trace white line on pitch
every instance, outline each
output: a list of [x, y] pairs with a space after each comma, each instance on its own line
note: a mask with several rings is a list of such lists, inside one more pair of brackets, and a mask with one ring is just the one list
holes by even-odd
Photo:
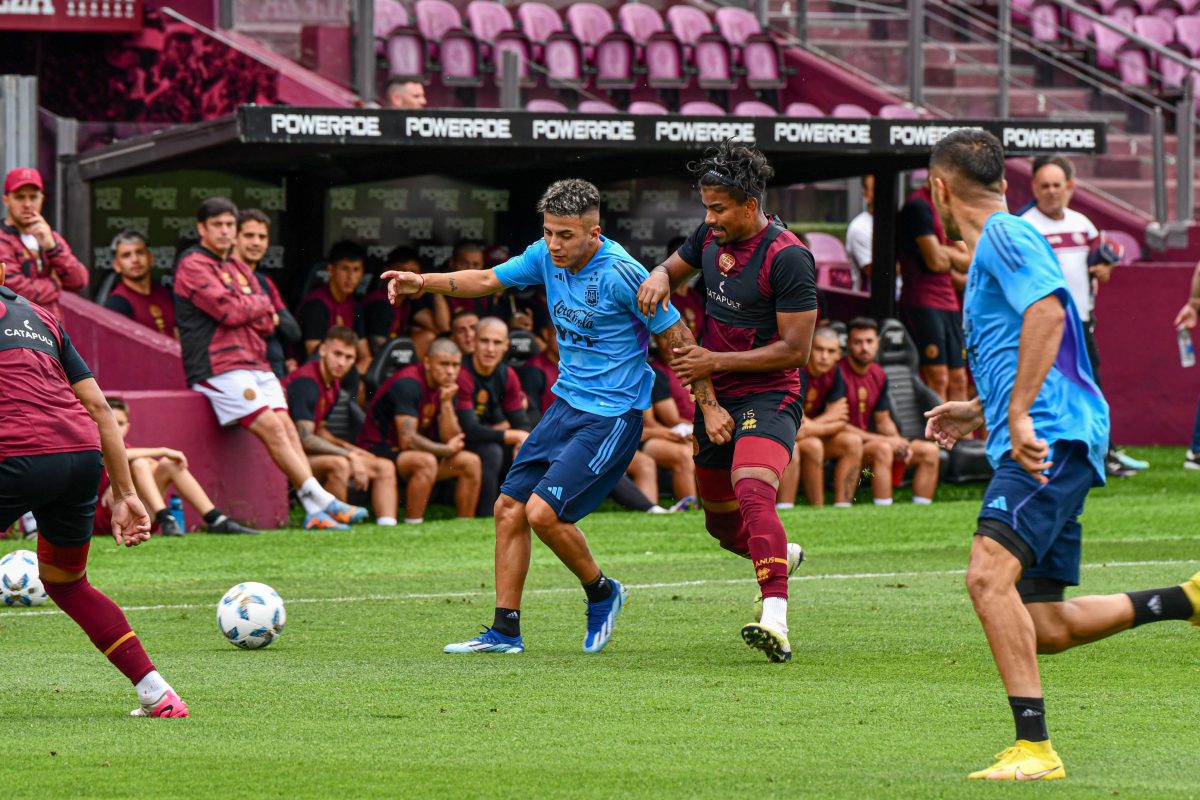
[[[469, 590], [465, 591], [433, 593], [412, 593], [389, 595], [371, 595], [319, 598], [287, 598], [285, 604], [377, 602], [492, 596], [494, 590]], [[788, 580], [794, 582], [811, 581], [950, 576], [966, 574], [963, 568], [949, 570], [873, 572], [793, 576]], [[689, 581], [629, 584], [627, 588], [640, 590], [752, 583], [749, 578], [734, 579], [701, 579]], [[1170, 566], [1197, 563], [1197, 560], [1147, 560], [1143, 561], [1117, 561], [1082, 564], [1080, 568], [1089, 569], [1154, 566]], [[122, 607], [127, 612], [170, 610], [186, 610], [208, 608], [211, 604], [193, 604], [162, 604]], [[18, 618], [62, 614], [58, 609], [39, 610], [15, 610], [0, 612], [0, 618], [13, 617]], [[548, 594], [578, 592], [578, 587], [550, 587], [526, 590], [524, 594]]]

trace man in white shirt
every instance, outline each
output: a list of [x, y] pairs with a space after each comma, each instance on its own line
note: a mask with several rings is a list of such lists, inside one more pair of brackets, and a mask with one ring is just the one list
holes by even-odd
[[860, 290], [868, 285], [873, 255], [873, 205], [874, 175], [866, 175], [862, 177], [863, 195], [865, 210], [858, 214], [849, 224], [846, 232], [845, 247], [848, 259], [852, 267], [853, 289]]
[[[1084, 325], [1084, 338], [1096, 383], [1100, 384], [1099, 357], [1093, 334], [1096, 322], [1093, 312], [1095, 292], [1098, 284], [1108, 282], [1121, 254], [1119, 245], [1103, 241], [1097, 228], [1086, 216], [1068, 207], [1075, 188], [1073, 164], [1062, 155], [1037, 157], [1033, 163], [1032, 188], [1036, 204], [1021, 215], [1045, 237], [1053, 249], [1061, 267], [1067, 287]], [[1127, 477], [1148, 466], [1116, 451], [1110, 440], [1105, 469], [1110, 476]]]

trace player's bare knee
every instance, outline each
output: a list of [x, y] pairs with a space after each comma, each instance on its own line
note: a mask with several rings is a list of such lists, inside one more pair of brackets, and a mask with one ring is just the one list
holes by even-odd
[[1052, 626], [1045, 630], [1043, 625], [1039, 624], [1036, 629], [1037, 637], [1037, 653], [1042, 654], [1053, 654], [1060, 653], [1071, 648], [1077, 644], [1070, 631], [1064, 626]]
[[559, 517], [553, 508], [543, 500], [535, 495], [526, 506], [526, 516], [531, 526], [540, 533], [549, 529], [559, 522]]
[[478, 454], [465, 450], [460, 452], [456, 457], [459, 471], [461, 475], [468, 478], [479, 479], [482, 473], [482, 460]]
[[330, 477], [344, 482], [350, 478], [352, 471], [349, 459], [340, 457], [333, 461], [329, 473]]
[[151, 459], [143, 458], [138, 458], [130, 463], [130, 471], [134, 477], [147, 477], [152, 478], [156, 469], [156, 465]]

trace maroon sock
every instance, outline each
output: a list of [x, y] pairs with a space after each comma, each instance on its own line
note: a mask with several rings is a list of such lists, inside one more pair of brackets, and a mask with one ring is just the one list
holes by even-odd
[[80, 626], [99, 650], [134, 684], [138, 682], [155, 668], [119, 606], [88, 582], [84, 576], [70, 583], [44, 582], [45, 589], [60, 609]]
[[749, 555], [748, 538], [748, 533], [742, 522], [742, 517], [740, 511], [724, 512], [715, 512], [705, 510], [707, 531], [720, 543], [721, 547], [743, 557]]
[[763, 596], [788, 598], [787, 555], [787, 537], [775, 507], [778, 491], [766, 482], [755, 479], [741, 479], [734, 487], [746, 527], [750, 531], [748, 545]]

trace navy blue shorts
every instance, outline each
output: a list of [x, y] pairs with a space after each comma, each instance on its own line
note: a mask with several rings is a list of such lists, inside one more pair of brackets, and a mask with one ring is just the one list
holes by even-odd
[[1015, 531], [1028, 548], [1022, 580], [1046, 579], [1068, 585], [1078, 585], [1081, 556], [1081, 528], [1079, 520], [1088, 491], [1098, 478], [1089, 460], [1087, 447], [1083, 442], [1059, 441], [1052, 446], [1050, 459], [1053, 463], [1047, 484], [1039, 484], [1007, 453], [1001, 460], [986, 490], [979, 520], [997, 520]]
[[578, 410], [559, 398], [548, 410], [523, 444], [500, 490], [504, 494], [526, 504], [534, 492], [551, 506], [562, 521], [574, 523], [591, 513], [608, 495], [626, 471], [641, 440], [643, 416], [641, 410], [632, 410], [616, 417], [606, 417]]
[[0, 531], [4, 530], [23, 514], [32, 511], [38, 523], [39, 534], [52, 544], [64, 547], [82, 546], [91, 539], [102, 468], [102, 459], [99, 450], [12, 457], [0, 459]]

